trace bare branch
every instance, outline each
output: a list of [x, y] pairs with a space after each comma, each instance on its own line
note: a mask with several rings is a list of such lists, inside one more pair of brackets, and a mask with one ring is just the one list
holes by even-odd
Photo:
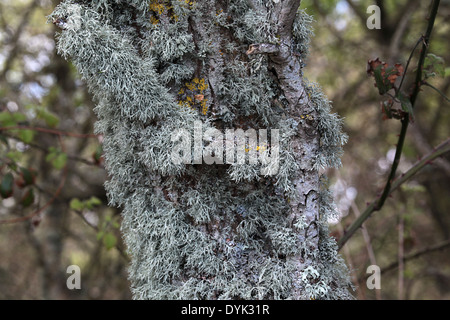
[[[410, 171], [399, 179], [393, 184], [402, 153], [408, 127], [410, 122], [409, 117], [406, 117], [401, 120], [401, 131], [398, 140], [393, 163], [383, 191], [381, 195], [376, 201], [372, 202], [362, 215], [353, 223], [338, 243], [340, 249], [345, 243], [361, 226], [364, 221], [368, 219], [373, 212], [381, 210], [386, 200], [395, 188], [399, 186], [398, 182], [403, 180], [405, 176], [409, 177], [413, 175], [430, 161], [423, 164], [421, 160], [415, 167], [419, 169]], [[421, 89], [422, 79], [422, 71], [429, 45], [431, 35], [439, 7], [440, 3], [440, 0], [434, 0], [432, 6], [428, 20], [427, 30], [423, 39], [423, 43], [417, 67], [415, 85], [410, 100], [413, 109], [414, 108], [417, 97]], [[440, 146], [441, 150], [430, 155], [426, 158], [432, 157], [435, 158], [450, 150], [448, 146], [450, 138]]]
[[31, 15], [38, 5], [38, 0], [34, 0], [24, 12], [21, 20], [15, 32], [9, 42], [13, 45], [13, 46], [8, 55], [4, 63], [3, 69], [0, 75], [0, 79], [4, 79], [12, 64], [17, 55], [19, 48], [19, 39], [23, 32], [26, 26], [30, 20]]
[[[403, 262], [406, 262], [420, 257], [426, 254], [441, 250], [443, 250], [449, 247], [450, 245], [450, 240], [446, 240], [442, 242], [432, 246], [426, 247], [418, 251], [408, 254], [403, 257]], [[396, 261], [383, 268], [382, 267], [380, 273], [383, 274], [387, 272], [395, 269], [398, 267], [399, 263], [400, 262]], [[362, 280], [361, 278], [360, 281], [364, 281], [369, 275], [364, 275]]]
[[100, 135], [94, 134], [83, 134], [68, 132], [63, 131], [54, 129], [43, 128], [39, 127], [27, 126], [12, 126], [10, 127], [2, 127], [1, 126], [0, 131], [19, 130], [31, 130], [40, 132], [45, 133], [53, 134], [59, 136], [67, 136], [79, 138], [96, 138], [100, 137]]
[[57, 199], [61, 192], [65, 184], [67, 176], [67, 165], [63, 168], [63, 172], [61, 180], [59, 185], [53, 196], [48, 202], [38, 209], [30, 214], [29, 215], [16, 218], [1, 220], [0, 221], [0, 225], [5, 224], [17, 223], [20, 222], [27, 221], [37, 216], [50, 206]]
[[[414, 165], [405, 173], [399, 178], [393, 182], [391, 187], [386, 197], [393, 193], [398, 187], [408, 180], [418, 172], [432, 161], [437, 158], [450, 151], [450, 137], [433, 150], [430, 154], [423, 158]], [[348, 240], [361, 226], [370, 216], [376, 209], [377, 204], [379, 203], [379, 198], [370, 204], [357, 220], [350, 226], [341, 239], [339, 239], [338, 244], [340, 249]]]
[[280, 8], [280, 12], [278, 17], [279, 27], [280, 27], [279, 31], [280, 37], [290, 36], [292, 31], [292, 25], [299, 7], [301, 0], [286, 0], [284, 1], [280, 1], [279, 4]]

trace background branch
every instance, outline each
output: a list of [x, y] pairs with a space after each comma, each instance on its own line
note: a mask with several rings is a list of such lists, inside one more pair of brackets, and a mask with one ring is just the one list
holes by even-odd
[[33, 0], [29, 7], [25, 10], [16, 30], [13, 35], [9, 41], [13, 46], [8, 55], [4, 63], [3, 68], [0, 74], [0, 80], [5, 79], [6, 73], [10, 70], [11, 66], [19, 51], [19, 45], [20, 47], [19, 39], [25, 28], [30, 20], [31, 15], [37, 7], [39, 2], [38, 0]]
[[[439, 243], [432, 246], [429, 246], [415, 252], [404, 255], [403, 260], [404, 263], [420, 257], [427, 254], [437, 251], [446, 249], [446, 248], [450, 247], [450, 240], [446, 240], [444, 241]], [[381, 268], [380, 273], [383, 274], [389, 271], [394, 270], [399, 267], [399, 262], [398, 260], [390, 264], [385, 267]], [[360, 282], [364, 282], [371, 275], [369, 274], [364, 274], [359, 280]]]
[[[390, 195], [393, 192], [401, 185], [408, 180], [423, 168], [431, 163], [435, 159], [441, 156], [450, 151], [450, 138], [444, 142], [437, 147], [428, 155], [419, 161], [414, 165], [405, 173], [399, 178], [393, 182], [386, 197]], [[338, 247], [341, 248], [349, 239], [362, 225], [370, 216], [376, 209], [379, 200], [376, 200], [371, 203], [361, 215], [353, 223], [345, 232], [343, 236], [339, 239], [338, 243]]]
[[[379, 199], [371, 203], [364, 213], [352, 224], [343, 236], [338, 243], [340, 249], [348, 240], [361, 226], [364, 221], [367, 220], [374, 211], [379, 211], [383, 206], [387, 198], [392, 192], [394, 188], [392, 184], [395, 177], [402, 153], [407, 131], [410, 120], [409, 114], [401, 120], [401, 129], [396, 149], [393, 163], [385, 186]], [[420, 87], [422, 82], [422, 71], [426, 56], [428, 47], [436, 16], [439, 8], [440, 0], [434, 0], [432, 6], [430, 15], [428, 19], [428, 24], [426, 33], [423, 39], [423, 44], [417, 68], [415, 82], [413, 91], [410, 100], [413, 110], [415, 105], [417, 97], [420, 91]], [[411, 176], [417, 172], [416, 170]], [[448, 139], [447, 141], [447, 148], [448, 146]], [[440, 156], [439, 152], [436, 153]]]

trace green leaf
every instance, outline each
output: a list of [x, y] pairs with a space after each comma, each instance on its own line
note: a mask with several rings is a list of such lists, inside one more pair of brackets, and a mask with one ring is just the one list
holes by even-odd
[[66, 165], [67, 159], [67, 154], [53, 147], [49, 147], [49, 152], [46, 157], [46, 161], [51, 163], [53, 167], [57, 169], [61, 169]]
[[396, 73], [398, 71], [393, 67], [389, 67], [385, 69], [385, 73], [384, 78], [385, 82], [388, 81], [388, 77], [391, 75]]
[[103, 243], [108, 250], [112, 249], [117, 243], [117, 237], [113, 234], [109, 232], [103, 236]]
[[15, 113], [12, 113], [12, 116], [15, 122], [16, 121], [18, 123], [22, 122], [26, 122], [27, 120], [27, 118], [25, 114], [17, 112], [13, 112]]
[[61, 152], [52, 162], [52, 165], [57, 169], [61, 169], [66, 165], [67, 159], [67, 154]]
[[0, 122], [1, 126], [5, 127], [16, 126], [18, 125], [18, 123], [27, 121], [27, 118], [25, 114], [18, 112], [10, 113], [12, 112], [6, 111], [2, 111], [4, 112], [0, 112]]
[[0, 185], [0, 193], [3, 198], [7, 198], [11, 196], [12, 195], [12, 191], [14, 180], [12, 173], [8, 172], [10, 173], [8, 173], [4, 175]]
[[442, 77], [445, 77], [446, 73], [445, 62], [443, 58], [434, 54], [430, 53], [428, 53], [425, 59], [424, 64], [424, 69], [425, 69], [429, 70], [424, 74], [428, 77], [430, 77], [434, 75], [432, 74], [436, 74]]
[[4, 112], [0, 112], [0, 123], [2, 127], [7, 127], [14, 126], [17, 124], [13, 117], [11, 113], [7, 111], [2, 111]]
[[445, 72], [444, 76], [446, 77], [450, 76], [450, 67], [446, 67], [448, 68], [445, 68]]
[[22, 155], [23, 154], [19, 151], [15, 150], [13, 151], [9, 151], [6, 155], [6, 157], [13, 161], [13, 162], [17, 162], [21, 159]]
[[24, 130], [20, 130], [18, 134], [19, 138], [25, 143], [31, 143], [33, 140], [35, 133], [35, 131], [26, 129], [22, 129]]
[[45, 158], [46, 161], [49, 162], [55, 157], [58, 151], [55, 147], [49, 147], [48, 152], [48, 153]]
[[103, 150], [102, 145], [98, 145], [98, 146], [95, 151], [93, 155], [94, 162], [95, 161], [98, 165], [101, 161], [101, 159], [103, 155]]
[[8, 146], [8, 142], [7, 138], [3, 135], [0, 134], [0, 141], [2, 142], [7, 146]]
[[98, 198], [94, 196], [92, 196], [89, 201], [94, 205], [101, 205], [102, 203], [102, 201]]
[[84, 204], [77, 198], [73, 198], [70, 202], [70, 208], [77, 211], [82, 211], [84, 208]]
[[21, 167], [20, 169], [23, 180], [24, 186], [26, 186], [34, 184], [36, 176], [36, 172], [34, 170], [30, 170], [26, 168]]
[[432, 78], [436, 76], [436, 73], [435, 72], [431, 72], [426, 70], [424, 70], [425, 79], [430, 78]]
[[379, 91], [380, 95], [381, 95], [385, 94], [388, 90], [388, 89], [385, 85], [383, 77], [382, 78], [381, 71], [382, 67], [381, 65], [374, 69], [374, 75], [376, 83], [376, 85]]
[[414, 122], [414, 120], [413, 107], [409, 98], [405, 96], [400, 92], [399, 92], [397, 96], [401, 103], [402, 110], [408, 113], [410, 118], [410, 122]]
[[44, 120], [49, 127], [53, 128], [57, 127], [60, 121], [59, 117], [53, 113], [46, 110], [42, 108], [38, 114], [38, 118], [40, 118]]
[[25, 207], [27, 207], [34, 203], [34, 198], [35, 200], [33, 189], [29, 189], [24, 195], [21, 200], [21, 204]]
[[94, 196], [93, 195], [90, 199], [85, 201], [85, 204], [88, 209], [91, 209], [95, 206], [101, 205], [102, 203], [102, 201], [96, 197]]
[[98, 240], [102, 239], [105, 233], [104, 231], [99, 231], [96, 236], [97, 240]]

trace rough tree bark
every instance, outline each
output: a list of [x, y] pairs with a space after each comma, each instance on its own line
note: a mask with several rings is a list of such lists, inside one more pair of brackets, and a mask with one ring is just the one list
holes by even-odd
[[[330, 112], [330, 105], [318, 86], [304, 79], [302, 71], [308, 50], [311, 17], [299, 10], [300, 0], [279, 0], [127, 1], [63, 1], [49, 18], [63, 30], [58, 37], [58, 52], [73, 61], [97, 100], [97, 132], [103, 134], [106, 165], [110, 178], [106, 184], [110, 204], [123, 207], [123, 234], [132, 258], [129, 275], [135, 299], [351, 299], [346, 266], [337, 253], [335, 241], [328, 236], [327, 219], [336, 213], [331, 195], [320, 172], [321, 168], [340, 165], [341, 146], [347, 138], [341, 131], [341, 120]], [[235, 137], [222, 134], [228, 129], [268, 129], [270, 139], [251, 140], [243, 147]], [[230, 147], [244, 148], [246, 154], [257, 154], [260, 161], [243, 163], [224, 161], [217, 154]], [[192, 150], [194, 154], [183, 163], [173, 161], [173, 148]], [[270, 155], [273, 160], [266, 168], [262, 159]], [[173, 136], [182, 127], [184, 135]], [[201, 132], [200, 155], [198, 136]]]

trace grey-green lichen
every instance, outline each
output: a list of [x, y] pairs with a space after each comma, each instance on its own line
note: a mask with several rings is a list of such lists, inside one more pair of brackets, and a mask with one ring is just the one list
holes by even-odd
[[[122, 232], [132, 260], [129, 273], [134, 299], [291, 299], [294, 285], [303, 288], [304, 299], [350, 299], [348, 272], [333, 239], [328, 236], [328, 218], [335, 214], [332, 196], [325, 187], [320, 193], [319, 248], [311, 252], [308, 240], [297, 235], [308, 226], [300, 219], [293, 223], [289, 219], [289, 200], [297, 196], [290, 177], [303, 165], [296, 162], [290, 143], [301, 121], [308, 121], [308, 115], [301, 115], [295, 120], [284, 115], [285, 99], [270, 69], [267, 56], [245, 56], [245, 49], [252, 43], [277, 43], [276, 26], [269, 17], [274, 1], [254, 0], [250, 1], [228, 0], [224, 6], [215, 1], [119, 0], [66, 0], [57, 6], [49, 18], [63, 29], [57, 37], [58, 54], [72, 61], [93, 94], [97, 104], [95, 111], [98, 117], [95, 130], [104, 137], [105, 162], [110, 178], [105, 185], [111, 205], [122, 207]], [[170, 134], [180, 128], [193, 128], [196, 121], [202, 121], [203, 130], [216, 126], [220, 128], [262, 128], [280, 130], [279, 168], [274, 175], [260, 175], [261, 164], [196, 165], [172, 162], [171, 155], [174, 145]], [[332, 113], [329, 103], [317, 85], [307, 85], [307, 92], [318, 117], [315, 121], [321, 137], [320, 150], [314, 157], [314, 169], [340, 165], [340, 157], [346, 137], [341, 131], [342, 121]], [[300, 10], [293, 25], [294, 47], [303, 61], [307, 56], [312, 18]], [[295, 267], [286, 257], [299, 255], [314, 256], [316, 262], [303, 270], [298, 280], [293, 278]]]

